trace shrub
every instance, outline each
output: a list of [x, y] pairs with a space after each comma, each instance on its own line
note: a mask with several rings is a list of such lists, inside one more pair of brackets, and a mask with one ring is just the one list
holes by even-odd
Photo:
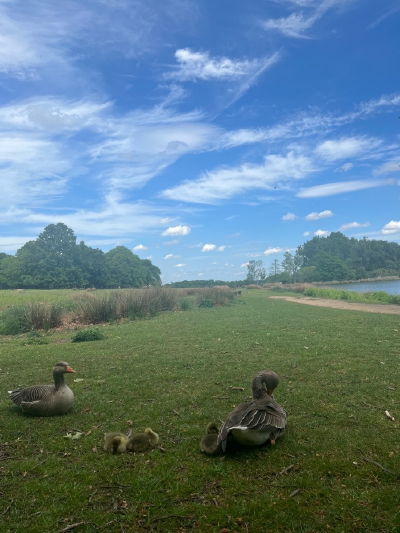
[[193, 301], [192, 299], [188, 297], [189, 298], [184, 298], [178, 301], [178, 305], [181, 311], [187, 311], [193, 308]]
[[198, 299], [198, 307], [201, 308], [210, 308], [214, 306], [214, 303], [212, 299], [203, 297]]
[[105, 335], [98, 329], [100, 328], [92, 328], [90, 329], [80, 330], [71, 338], [71, 342], [75, 343], [78, 342], [86, 342], [105, 339]]
[[59, 327], [62, 323], [64, 311], [63, 306], [58, 303], [53, 303], [29, 302], [25, 304], [11, 307], [2, 312], [0, 316], [0, 334], [13, 335], [30, 331], [33, 329], [38, 330], [43, 329], [47, 331], [51, 328]]

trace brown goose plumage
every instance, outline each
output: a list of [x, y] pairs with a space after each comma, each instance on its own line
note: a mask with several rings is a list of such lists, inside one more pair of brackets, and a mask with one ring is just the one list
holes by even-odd
[[74, 395], [72, 391], [65, 382], [64, 377], [64, 373], [76, 373], [66, 362], [58, 362], [53, 369], [53, 373], [54, 385], [36, 385], [9, 391], [9, 397], [16, 405], [20, 406], [23, 412], [38, 416], [49, 416], [62, 415], [66, 413], [71, 409], [74, 399]]
[[227, 439], [230, 433], [236, 441], [242, 444], [250, 446], [255, 446], [263, 444], [269, 439], [271, 444], [275, 444], [275, 440], [281, 436], [285, 431], [287, 420], [287, 412], [273, 399], [273, 391], [278, 386], [279, 380], [277, 374], [271, 371], [261, 371], [255, 377], [252, 385], [253, 401], [240, 404], [230, 413], [221, 428], [218, 435], [217, 444], [221, 445], [222, 451], [226, 452]]

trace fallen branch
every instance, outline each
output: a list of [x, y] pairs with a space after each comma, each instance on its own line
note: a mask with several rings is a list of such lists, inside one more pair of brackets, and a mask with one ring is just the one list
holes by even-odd
[[366, 457], [364, 457], [364, 461], [371, 463], [380, 468], [384, 471], [391, 474], [396, 475], [399, 479], [400, 475], [395, 472], [386, 468], [382, 465], [381, 464]]
[[295, 465], [293, 464], [290, 465], [282, 470], [278, 475], [281, 475], [288, 472], [292, 469], [293, 469]]

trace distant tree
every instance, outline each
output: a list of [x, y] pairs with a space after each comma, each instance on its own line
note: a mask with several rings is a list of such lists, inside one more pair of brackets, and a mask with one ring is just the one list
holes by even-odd
[[157, 266], [153, 265], [149, 259], [142, 260], [142, 265], [145, 270], [145, 278], [147, 286], [157, 286], [161, 285], [161, 270]]
[[101, 288], [107, 286], [106, 268], [105, 255], [103, 251], [99, 249], [94, 249], [85, 245], [83, 241], [81, 241], [75, 250], [76, 264], [80, 269], [82, 273], [82, 287], [92, 287]]
[[262, 260], [252, 260], [248, 262], [247, 267], [248, 271], [246, 281], [248, 283], [257, 283], [257, 284], [261, 281], [265, 280], [266, 274], [265, 267], [264, 269]]
[[295, 269], [295, 264], [293, 255], [289, 252], [287, 250], [284, 254], [284, 258], [280, 266], [284, 273], [287, 274], [286, 279], [290, 280], [288, 282], [293, 281]]
[[72, 230], [62, 223], [48, 225], [35, 241], [30, 241], [17, 251], [17, 258], [19, 262], [21, 270], [21, 280], [24, 287], [47, 288], [47, 289], [58, 288], [68, 288], [81, 286], [83, 279], [82, 272], [76, 265], [76, 238]]
[[144, 287], [146, 284], [146, 271], [139, 257], [131, 252], [129, 249], [123, 246], [118, 246], [105, 254], [105, 259], [107, 283], [109, 287], [113, 288]]
[[278, 259], [275, 259], [271, 264], [270, 268], [269, 269], [269, 274], [272, 276], [276, 276], [276, 275], [281, 273], [281, 270], [280, 265]]

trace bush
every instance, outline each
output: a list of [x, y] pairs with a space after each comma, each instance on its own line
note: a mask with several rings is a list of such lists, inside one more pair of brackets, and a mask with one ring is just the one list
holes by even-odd
[[182, 311], [187, 311], [192, 309], [193, 307], [193, 300], [190, 298], [184, 298], [178, 301], [178, 303], [179, 309]]
[[51, 328], [59, 327], [61, 325], [64, 312], [63, 306], [58, 303], [52, 303], [30, 302], [25, 304], [11, 307], [3, 311], [0, 316], [0, 334], [9, 335], [14, 335], [20, 333], [24, 333], [33, 330], [38, 330], [42, 329], [47, 331]]
[[100, 328], [90, 328], [92, 329], [87, 329], [78, 331], [71, 339], [71, 342], [75, 343], [78, 342], [86, 342], [105, 339], [105, 335], [98, 329]]
[[201, 308], [209, 308], [214, 307], [214, 303], [212, 299], [203, 297], [198, 299], [198, 307]]

